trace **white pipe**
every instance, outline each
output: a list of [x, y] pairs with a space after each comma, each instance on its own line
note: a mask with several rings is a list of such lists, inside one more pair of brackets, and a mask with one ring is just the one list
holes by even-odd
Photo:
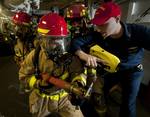
[[135, 14], [136, 2], [133, 2], [132, 4], [132, 8], [131, 15], [134, 15]]

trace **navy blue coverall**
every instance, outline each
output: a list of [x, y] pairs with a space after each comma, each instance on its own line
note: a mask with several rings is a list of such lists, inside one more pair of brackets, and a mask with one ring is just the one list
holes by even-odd
[[87, 35], [84, 37], [79, 37], [73, 41], [71, 48], [71, 51], [74, 52], [81, 49], [81, 50], [85, 51], [84, 49], [89, 46], [90, 48], [90, 45], [97, 44], [107, 51], [117, 56], [121, 60], [120, 69], [117, 73], [109, 73], [105, 75], [104, 82], [104, 90], [106, 94], [112, 86], [114, 82], [119, 81], [120, 81], [122, 88], [122, 102], [120, 110], [120, 117], [136, 117], [136, 99], [139, 89], [141, 80], [143, 76], [142, 62], [144, 51], [144, 49], [150, 50], [150, 28], [141, 25], [133, 24], [126, 24], [121, 22], [124, 31], [122, 37], [118, 39], [113, 39], [110, 37], [105, 38], [107, 39], [103, 39], [99, 32], [91, 32]]

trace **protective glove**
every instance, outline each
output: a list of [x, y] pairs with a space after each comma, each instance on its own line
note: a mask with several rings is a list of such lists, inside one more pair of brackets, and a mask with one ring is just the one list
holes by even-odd
[[[72, 86], [78, 88], [82, 93], [82, 95], [76, 95], [76, 94], [72, 92], [70, 95], [70, 100], [73, 105], [79, 105], [83, 102], [85, 93], [87, 91], [83, 88], [85, 87], [80, 83], [82, 82], [76, 82], [78, 81], [74, 82], [73, 81]], [[73, 90], [74, 90], [74, 89], [73, 88]]]
[[40, 73], [41, 79], [39, 83], [40, 86], [45, 86], [49, 85], [48, 80], [50, 76], [48, 73], [42, 73], [41, 75]]
[[83, 88], [84, 87], [86, 86], [87, 75], [83, 73], [82, 73], [78, 75], [73, 79], [71, 84], [73, 84]]
[[35, 76], [33, 76], [30, 78], [29, 85], [30, 88], [37, 88], [46, 87], [50, 85], [48, 82], [49, 76], [49, 74], [47, 73], [44, 73], [40, 74], [40, 79], [35, 78]]

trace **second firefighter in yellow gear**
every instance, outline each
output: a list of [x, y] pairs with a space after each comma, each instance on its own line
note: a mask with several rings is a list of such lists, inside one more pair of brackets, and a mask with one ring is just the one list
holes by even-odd
[[20, 11], [21, 12], [18, 12], [14, 15], [12, 19], [14, 26], [15, 41], [16, 41], [14, 45], [15, 57], [14, 56], [15, 61], [20, 68], [20, 66], [21, 64], [29, 52], [33, 49], [35, 45], [34, 44], [35, 37], [36, 35], [35, 36], [33, 29], [32, 31], [31, 20], [31, 16], [28, 14], [24, 12]]

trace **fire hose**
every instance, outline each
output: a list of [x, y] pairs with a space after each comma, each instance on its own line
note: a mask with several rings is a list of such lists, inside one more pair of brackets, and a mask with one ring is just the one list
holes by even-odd
[[73, 84], [67, 82], [61, 79], [57, 78], [51, 76], [50, 78], [49, 76], [48, 82], [54, 85], [59, 88], [61, 88], [65, 90], [70, 93], [72, 93], [82, 98], [88, 98], [90, 95], [92, 91], [93, 86], [97, 78], [96, 71], [94, 68], [88, 68], [87, 71], [87, 77], [88, 75], [87, 79], [88, 77], [87, 82], [88, 80], [87, 84], [86, 89], [81, 88]]
[[61, 88], [65, 90], [70, 93], [73, 93], [78, 96], [84, 97], [85, 93], [85, 90], [74, 85], [65, 81], [54, 77], [50, 77], [48, 81], [50, 83], [54, 85], [59, 88]]

